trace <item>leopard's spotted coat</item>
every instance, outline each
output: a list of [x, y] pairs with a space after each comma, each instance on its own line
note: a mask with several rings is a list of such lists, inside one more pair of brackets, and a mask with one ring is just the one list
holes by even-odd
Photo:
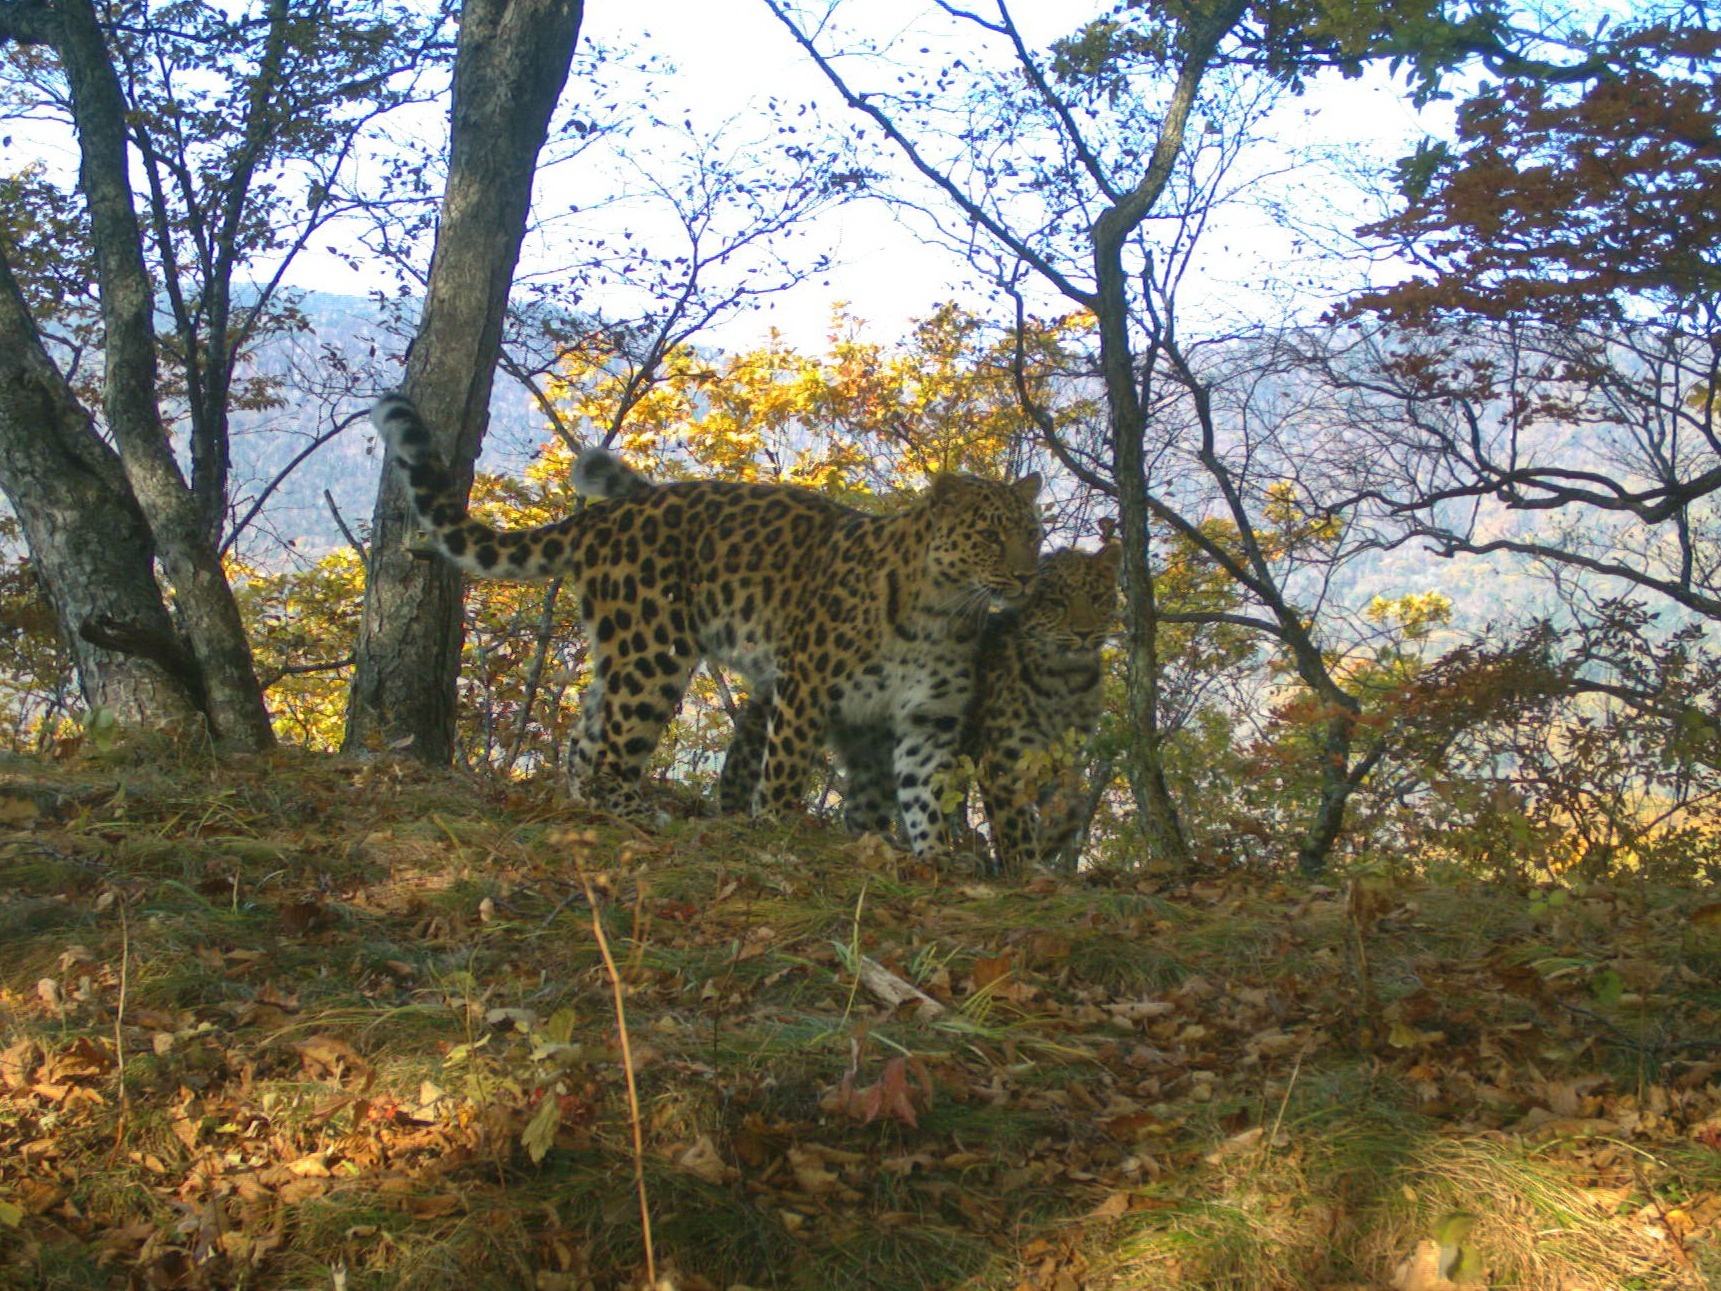
[[[370, 414], [410, 481], [413, 508], [446, 557], [477, 577], [569, 581], [576, 586], [593, 654], [593, 673], [569, 764], [577, 789], [596, 806], [635, 818], [645, 815], [638, 780], [702, 655], [738, 670], [763, 702], [763, 749], [748, 806], [769, 814], [797, 809], [833, 716], [852, 703], [904, 731], [934, 730], [953, 747], [959, 723], [943, 712], [926, 716], [927, 695], [888, 684], [903, 643], [971, 621], [987, 607], [1020, 602], [1032, 581], [1041, 529], [1036, 507], [1037, 475], [1008, 485], [961, 475], [941, 475], [910, 505], [883, 515], [860, 512], [814, 492], [790, 486], [713, 481], [650, 483], [599, 450], [587, 451], [576, 470], [576, 484], [599, 497], [576, 515], [532, 530], [500, 531], [470, 518], [417, 410], [402, 396], [384, 396]], [[932, 852], [942, 843], [944, 822], [930, 784], [904, 804], [917, 850]]]

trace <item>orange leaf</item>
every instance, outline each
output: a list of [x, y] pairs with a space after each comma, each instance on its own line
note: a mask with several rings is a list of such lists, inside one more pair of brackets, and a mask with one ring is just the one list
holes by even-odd
[[996, 982], [1008, 979], [1011, 974], [1013, 956], [1008, 952], [998, 956], [976, 960], [974, 967], [974, 982], [976, 990], [982, 990]]
[[420, 1220], [441, 1217], [452, 1213], [459, 1209], [461, 1204], [458, 1197], [450, 1194], [427, 1196], [412, 1196], [404, 1199], [405, 1208], [412, 1218]]

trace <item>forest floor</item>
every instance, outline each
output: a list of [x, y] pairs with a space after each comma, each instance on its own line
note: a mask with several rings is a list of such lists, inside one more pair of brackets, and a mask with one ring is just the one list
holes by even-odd
[[[580, 816], [546, 789], [488, 787], [450, 773], [292, 752], [214, 765], [157, 748], [0, 767], [0, 1287], [623, 1289], [644, 1284], [645, 1251], [627, 1075], [635, 1076], [651, 1244], [662, 1285], [679, 1288], [1084, 1289], [1514, 1287], [1568, 1291], [1721, 1286], [1721, 907], [1716, 894], [1627, 881], [1573, 888], [1412, 881], [1362, 869], [1317, 884], [1242, 875], [1175, 884], [1134, 873], [1036, 879], [1016, 886], [927, 871], [881, 844], [820, 825], [682, 819], [653, 836]], [[626, 1049], [587, 894], [590, 882], [625, 996]]]

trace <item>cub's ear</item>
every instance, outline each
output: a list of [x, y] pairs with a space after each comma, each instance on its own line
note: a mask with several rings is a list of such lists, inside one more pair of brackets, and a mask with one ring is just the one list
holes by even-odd
[[1025, 501], [1030, 502], [1035, 501], [1042, 484], [1040, 473], [1036, 472], [1028, 475], [1015, 482], [1014, 487]]
[[961, 475], [947, 472], [932, 475], [927, 493], [928, 499], [934, 507], [942, 508], [954, 504], [966, 491], [970, 481]]

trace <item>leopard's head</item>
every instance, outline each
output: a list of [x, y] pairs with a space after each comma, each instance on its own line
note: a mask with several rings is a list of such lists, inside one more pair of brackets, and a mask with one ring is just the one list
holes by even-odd
[[1117, 617], [1117, 586], [1122, 547], [1109, 539], [1097, 553], [1070, 548], [1048, 553], [1040, 559], [1034, 587], [1021, 612], [1022, 630], [1035, 640], [1063, 651], [1086, 650], [1098, 647], [1110, 631]]
[[940, 474], [933, 479], [926, 499], [934, 525], [927, 563], [934, 599], [946, 605], [977, 610], [1019, 605], [1027, 595], [1033, 581], [1043, 531], [1036, 501], [1041, 482], [1037, 473], [1008, 484], [963, 474]]

